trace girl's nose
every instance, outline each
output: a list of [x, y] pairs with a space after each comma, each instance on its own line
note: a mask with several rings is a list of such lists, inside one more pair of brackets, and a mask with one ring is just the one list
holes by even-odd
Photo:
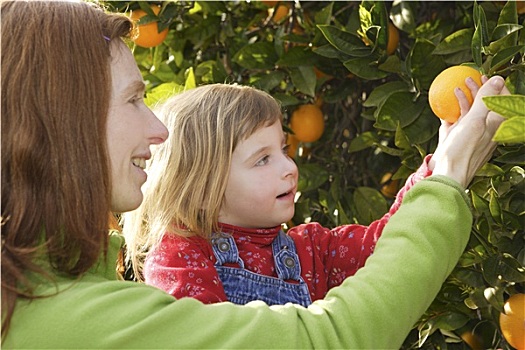
[[286, 155], [285, 154], [283, 158], [284, 162], [284, 173], [283, 173], [285, 178], [289, 176], [297, 177], [298, 173], [298, 169], [296, 164], [291, 158]]

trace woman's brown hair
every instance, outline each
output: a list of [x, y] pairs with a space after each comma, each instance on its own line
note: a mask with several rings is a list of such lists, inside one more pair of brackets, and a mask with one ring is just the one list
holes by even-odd
[[96, 5], [79, 2], [6, 1], [1, 3], [1, 111], [2, 115], [1, 126], [1, 179], [2, 339], [4, 339], [18, 298], [35, 298], [31, 275], [52, 279], [44, 267], [48, 263], [56, 272], [79, 276], [88, 270], [107, 249], [111, 191], [109, 164], [106, 146], [106, 125], [111, 89], [109, 41], [129, 36], [133, 24], [125, 17], [106, 13]]

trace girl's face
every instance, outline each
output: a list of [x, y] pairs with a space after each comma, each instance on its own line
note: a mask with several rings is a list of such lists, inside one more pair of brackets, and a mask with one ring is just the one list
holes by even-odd
[[107, 126], [107, 139], [110, 164], [112, 191], [112, 211], [117, 212], [123, 212], [135, 209], [139, 206], [143, 198], [141, 187], [148, 178], [144, 170], [147, 161], [151, 156], [150, 145], [163, 143], [168, 138], [168, 132], [166, 128], [149, 109], [145, 104], [143, 99], [145, 86], [140, 72], [130, 51], [124, 43], [119, 40], [115, 40], [110, 43], [112, 56], [111, 67], [112, 91]]
[[281, 123], [277, 122], [269, 126], [261, 128], [249, 137], [238, 144], [232, 155], [232, 161], [224, 201], [219, 214], [219, 222], [249, 228], [265, 228], [278, 226], [292, 218], [294, 213], [294, 199], [297, 188], [298, 170], [292, 159], [287, 156], [287, 148]]

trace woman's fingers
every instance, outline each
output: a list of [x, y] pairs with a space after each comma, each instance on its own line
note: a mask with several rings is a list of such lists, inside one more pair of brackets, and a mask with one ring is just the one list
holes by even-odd
[[[455, 88], [454, 91], [455, 96], [458, 101], [460, 108], [460, 118], [467, 114], [470, 109], [471, 105], [465, 93], [459, 88]], [[474, 94], [471, 96], [475, 96]], [[477, 91], [474, 92], [477, 93]]]
[[[469, 112], [472, 103], [476, 96], [478, 92], [480, 87], [476, 81], [470, 77], [465, 80], [465, 84], [470, 91], [471, 99], [468, 98], [464, 91], [459, 88], [454, 88], [454, 93], [459, 104], [460, 110], [460, 118], [458, 118], [458, 121]], [[485, 76], [481, 77], [482, 84], [486, 83], [489, 79]]]
[[[488, 112], [489, 112], [482, 99], [482, 98], [486, 96], [499, 95], [502, 91], [504, 87], [504, 79], [499, 76], [494, 76], [488, 80], [485, 84], [481, 86], [477, 93], [472, 106], [466, 116], [469, 116], [469, 118], [487, 118]], [[468, 118], [462, 118], [463, 120]]]

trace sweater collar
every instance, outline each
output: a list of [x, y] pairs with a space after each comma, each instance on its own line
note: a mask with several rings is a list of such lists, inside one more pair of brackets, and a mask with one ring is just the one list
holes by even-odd
[[219, 223], [219, 227], [223, 233], [231, 234], [238, 241], [244, 241], [262, 245], [271, 244], [281, 229], [281, 226], [277, 226], [272, 228], [246, 228], [227, 224]]

